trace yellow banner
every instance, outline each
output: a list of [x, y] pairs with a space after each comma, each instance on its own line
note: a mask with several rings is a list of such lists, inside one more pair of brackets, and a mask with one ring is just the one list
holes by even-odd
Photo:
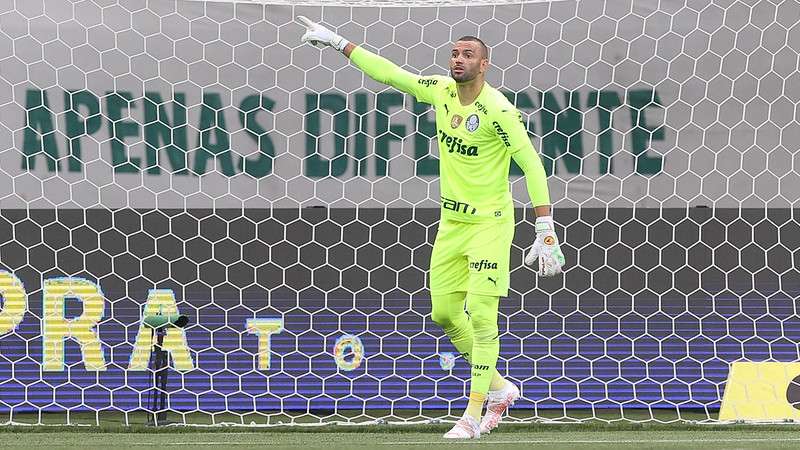
[[784, 421], [789, 420], [800, 421], [800, 372], [800, 363], [764, 362], [736, 362], [732, 364], [726, 385], [719, 417], [723, 421], [741, 420], [748, 421]]

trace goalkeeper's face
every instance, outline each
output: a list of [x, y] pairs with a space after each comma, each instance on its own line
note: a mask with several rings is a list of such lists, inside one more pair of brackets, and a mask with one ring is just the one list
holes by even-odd
[[450, 64], [450, 75], [456, 82], [461, 83], [470, 82], [478, 77], [482, 77], [488, 65], [488, 61], [480, 44], [474, 41], [458, 41], [454, 46], [451, 53]]

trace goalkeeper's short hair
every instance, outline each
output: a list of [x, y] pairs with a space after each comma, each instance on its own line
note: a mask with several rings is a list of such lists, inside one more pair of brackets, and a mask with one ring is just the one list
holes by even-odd
[[487, 59], [489, 58], [489, 50], [487, 46], [480, 38], [473, 36], [469, 35], [465, 35], [457, 39], [457, 41], [469, 41], [478, 42], [480, 45], [484, 53], [484, 58]]

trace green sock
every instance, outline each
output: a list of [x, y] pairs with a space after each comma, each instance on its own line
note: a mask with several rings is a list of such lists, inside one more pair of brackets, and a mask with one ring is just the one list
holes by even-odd
[[468, 294], [466, 301], [467, 309], [470, 315], [473, 333], [473, 342], [471, 358], [472, 365], [471, 392], [484, 394], [488, 393], [492, 379], [496, 371], [496, 364], [499, 352], [498, 319], [498, 307], [499, 297], [475, 294]]
[[[452, 344], [471, 366], [471, 355], [473, 351], [473, 326], [469, 316], [464, 310], [467, 296], [466, 292], [455, 292], [455, 293], [432, 295], [432, 319], [441, 326], [450, 339]], [[495, 368], [492, 375], [488, 390], [500, 390], [505, 385], [505, 380]], [[496, 335], [496, 311], [498, 298], [494, 297], [495, 337]], [[492, 297], [484, 296], [487, 300], [491, 308]], [[481, 313], [480, 305], [474, 305]]]

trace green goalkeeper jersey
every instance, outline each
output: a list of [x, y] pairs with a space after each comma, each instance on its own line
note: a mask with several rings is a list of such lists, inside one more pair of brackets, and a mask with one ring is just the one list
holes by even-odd
[[513, 219], [513, 204], [508, 180], [511, 157], [525, 170], [528, 190], [534, 206], [550, 204], [545, 173], [540, 160], [532, 145], [519, 112], [502, 93], [485, 83], [476, 99], [464, 107], [459, 99], [455, 80], [445, 76], [419, 76], [403, 70], [388, 60], [357, 46], [350, 56], [353, 63], [375, 80], [392, 86], [404, 92], [414, 95], [418, 101], [433, 105], [436, 113], [437, 142], [439, 149], [440, 169], [441, 217], [466, 222], [482, 222]]

